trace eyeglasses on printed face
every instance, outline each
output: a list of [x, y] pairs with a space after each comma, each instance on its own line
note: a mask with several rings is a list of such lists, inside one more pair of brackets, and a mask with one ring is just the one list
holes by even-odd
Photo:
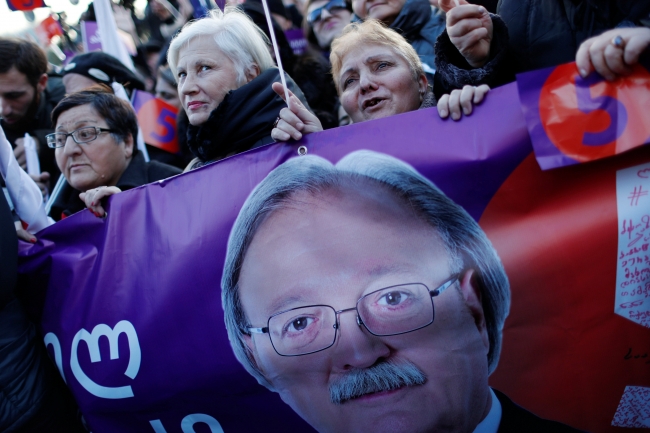
[[334, 345], [340, 324], [338, 317], [341, 313], [355, 310], [357, 314], [357, 325], [362, 325], [374, 336], [390, 336], [408, 333], [425, 327], [433, 323], [435, 314], [433, 299], [459, 280], [459, 274], [455, 274], [434, 290], [430, 290], [424, 283], [411, 283], [391, 286], [377, 290], [365, 295], [358, 300], [355, 307], [337, 311], [333, 307], [326, 305], [314, 305], [294, 308], [274, 314], [268, 320], [266, 328], [246, 327], [250, 333], [268, 333], [274, 350], [281, 356], [300, 356], [322, 351]]
[[322, 10], [326, 10], [331, 13], [335, 10], [347, 9], [347, 5], [345, 0], [332, 0], [323, 6], [314, 10], [308, 14], [307, 18], [308, 24], [313, 25], [321, 19]]
[[56, 132], [56, 133], [46, 135], [47, 145], [52, 148], [57, 148], [64, 147], [68, 137], [71, 136], [76, 143], [80, 144], [89, 142], [94, 140], [103, 132], [115, 132], [110, 129], [92, 126], [87, 127], [83, 127], [69, 133]]

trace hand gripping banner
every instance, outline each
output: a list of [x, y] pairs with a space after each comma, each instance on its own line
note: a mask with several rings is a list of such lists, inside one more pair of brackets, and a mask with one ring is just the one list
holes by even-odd
[[650, 326], [647, 320], [650, 302], [647, 292], [650, 197], [641, 193], [649, 190], [650, 148], [643, 147], [607, 159], [545, 172], [537, 165], [518, 99], [516, 83], [492, 90], [482, 105], [460, 123], [440, 119], [433, 108], [308, 135], [298, 143], [268, 145], [166, 180], [115, 195], [109, 199], [107, 219], [98, 219], [89, 212], [80, 212], [40, 232], [36, 246], [21, 245], [21, 271], [29, 282], [30, 313], [38, 322], [52, 358], [72, 390], [90, 427], [96, 432], [307, 432], [313, 430], [275, 395], [256, 383], [235, 359], [225, 330], [220, 288], [226, 245], [232, 224], [250, 192], [271, 170], [303, 151], [335, 162], [359, 148], [389, 154], [412, 165], [480, 223], [500, 255], [511, 283], [512, 305], [505, 327], [501, 360], [489, 383], [535, 414], [593, 432], [617, 432], [619, 427], [648, 425], [650, 374]]

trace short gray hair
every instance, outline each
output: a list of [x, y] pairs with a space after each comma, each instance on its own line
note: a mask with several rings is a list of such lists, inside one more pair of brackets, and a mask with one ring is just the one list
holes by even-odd
[[218, 8], [211, 10], [206, 17], [187, 23], [171, 42], [168, 53], [168, 63], [175, 77], [177, 77], [177, 65], [181, 50], [184, 46], [188, 46], [195, 37], [208, 36], [214, 39], [217, 47], [234, 63], [237, 70], [239, 83], [245, 83], [246, 72], [254, 65], [258, 66], [261, 73], [275, 65], [268, 48], [270, 45], [268, 39], [262, 30], [243, 12], [235, 7], [226, 7], [223, 12]]
[[314, 195], [332, 188], [341, 186], [348, 181], [371, 180], [393, 192], [435, 229], [442, 240], [451, 260], [452, 271], [458, 272], [464, 269], [474, 269], [477, 275], [490, 345], [488, 356], [488, 372], [492, 373], [497, 365], [501, 347], [503, 325], [509, 311], [510, 301], [509, 283], [503, 265], [488, 238], [473, 218], [462, 208], [451, 200], [431, 182], [406, 163], [384, 154], [364, 150], [351, 153], [334, 165], [322, 158], [310, 155], [293, 158], [273, 170], [253, 191], [244, 204], [234, 224], [229, 239], [222, 281], [222, 300], [227, 331], [236, 357], [251, 375], [269, 389], [274, 389], [256, 365], [251, 351], [242, 338], [250, 325], [242, 307], [238, 291], [238, 280], [247, 249], [259, 227], [270, 214], [286, 205], [297, 192], [304, 192]]

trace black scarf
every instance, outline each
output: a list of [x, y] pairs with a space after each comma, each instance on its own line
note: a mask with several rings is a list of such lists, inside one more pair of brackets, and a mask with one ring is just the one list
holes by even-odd
[[[207, 121], [201, 125], [197, 126], [189, 125], [187, 132], [187, 144], [191, 151], [203, 162], [211, 161], [228, 155], [245, 151], [251, 148], [261, 140], [267, 137], [271, 143], [270, 135], [275, 121], [280, 111], [286, 104], [271, 88], [272, 82], [280, 82], [279, 70], [275, 68], [270, 68], [248, 83], [237, 89], [228, 93], [216, 109], [212, 111]], [[289, 88], [293, 90], [294, 84], [290, 77], [286, 76]]]

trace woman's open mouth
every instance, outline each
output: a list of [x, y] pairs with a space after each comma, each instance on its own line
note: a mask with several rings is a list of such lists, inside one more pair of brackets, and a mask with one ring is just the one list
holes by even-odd
[[363, 105], [363, 109], [366, 110], [371, 110], [375, 107], [382, 106], [383, 104], [386, 100], [381, 98], [373, 98], [368, 100], [364, 101]]

